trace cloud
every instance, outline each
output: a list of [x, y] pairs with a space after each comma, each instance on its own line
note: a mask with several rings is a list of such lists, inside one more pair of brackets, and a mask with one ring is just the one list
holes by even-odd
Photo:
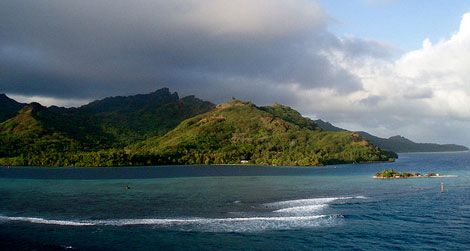
[[327, 105], [342, 107], [335, 112], [328, 109], [313, 109], [304, 112], [338, 121], [343, 126], [353, 129], [369, 130], [383, 136], [391, 136], [394, 132], [419, 140], [432, 139], [441, 142], [457, 142], [465, 144], [470, 144], [470, 136], [464, 132], [470, 130], [470, 111], [467, 106], [470, 102], [470, 76], [467, 71], [470, 66], [470, 13], [463, 16], [459, 30], [450, 38], [432, 45], [428, 38], [424, 40], [422, 48], [405, 53], [397, 59], [383, 57], [369, 53], [364, 53], [362, 57], [348, 55], [348, 50], [333, 50], [329, 56], [334, 65], [339, 65], [362, 83], [363, 89], [344, 95], [333, 94], [324, 96], [319, 100], [338, 100]]
[[94, 98], [118, 94], [128, 94], [151, 91], [164, 85], [187, 94], [196, 90], [195, 94], [221, 101], [233, 95], [222, 91], [237, 84], [239, 94], [255, 83], [265, 83], [260, 88], [264, 91], [294, 82], [309, 88], [331, 88], [340, 92], [360, 89], [361, 85], [356, 78], [345, 71], [332, 65], [322, 52], [332, 46], [337, 39], [326, 30], [329, 19], [317, 3], [307, 0], [218, 1], [202, 0], [171, 1], [153, 0], [126, 1], [122, 0], [72, 1], [61, 1], [49, 0], [41, 3], [31, 0], [5, 0], [0, 3], [0, 23], [4, 24], [0, 32], [0, 66], [3, 70], [0, 80], [0, 90], [15, 94], [50, 96], [56, 98]]
[[9, 98], [11, 98], [21, 103], [28, 103], [37, 102], [45, 106], [49, 106], [70, 107], [76, 107], [90, 102], [93, 100], [81, 99], [69, 99], [55, 98], [39, 96], [28, 96], [18, 95], [12, 94], [14, 95], [9, 95]]
[[120, 0], [72, 1], [52, 0], [2, 0], [0, 4], [0, 91], [15, 95], [23, 100], [40, 100], [48, 104], [75, 105], [100, 97], [150, 92], [158, 88], [167, 87], [184, 95], [193, 94], [214, 102], [222, 102], [233, 96], [251, 100], [261, 105], [277, 102], [289, 104], [306, 115], [326, 119], [352, 129], [368, 130], [383, 136], [402, 134], [413, 139], [455, 140], [461, 143], [470, 143], [470, 136], [458, 137], [456, 132], [469, 131], [470, 110], [465, 108], [470, 102], [470, 77], [467, 73], [470, 63], [470, 13], [463, 16], [460, 28], [451, 38], [435, 43], [425, 40], [421, 49], [404, 53], [386, 42], [349, 36], [339, 38], [328, 30], [332, 20], [314, 0], [262, 0], [258, 1], [204, 0], [138, 0], [134, 1]]

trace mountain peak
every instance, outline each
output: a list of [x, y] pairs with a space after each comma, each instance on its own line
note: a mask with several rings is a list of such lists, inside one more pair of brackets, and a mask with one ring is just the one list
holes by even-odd
[[20, 103], [10, 98], [5, 94], [1, 92], [0, 97], [0, 123], [10, 118], [14, 117], [21, 108], [25, 106], [25, 104]]
[[0, 101], [2, 104], [3, 106], [3, 103], [7, 102], [10, 103], [19, 104], [19, 103], [9, 97], [4, 93], [0, 93]]
[[342, 131], [347, 131], [347, 130], [335, 126], [329, 122], [319, 119], [314, 121], [322, 130], [327, 131], [339, 132]]
[[[176, 96], [174, 97], [179, 98], [179, 96], [177, 92], [175, 92], [171, 93], [169, 88], [165, 87], [164, 88], [158, 89], [157, 90], [153, 92], [148, 94], [148, 95], [157, 96]], [[145, 95], [144, 93], [143, 95]]]
[[38, 103], [32, 103], [27, 105], [20, 109], [16, 116], [13, 117], [0, 124], [0, 131], [5, 132], [16, 134], [21, 134], [38, 133], [44, 130], [41, 125], [38, 121], [36, 117], [37, 112], [47, 108], [43, 106]]
[[292, 108], [286, 105], [280, 104], [282, 103], [275, 102], [275, 103], [270, 106], [272, 107], [276, 107], [277, 108], [278, 107], [292, 109]]
[[150, 107], [155, 107], [165, 103], [172, 102], [177, 102], [179, 99], [177, 92], [171, 93], [168, 88], [161, 88], [151, 93], [145, 94], [141, 94], [126, 96], [119, 96], [109, 97], [99, 100], [94, 101], [90, 103], [80, 107], [79, 109], [87, 111], [99, 113], [112, 111], [117, 112], [128, 112], [133, 111], [137, 109], [142, 109]]
[[19, 112], [20, 113], [27, 113], [34, 114], [39, 111], [46, 109], [46, 107], [45, 107], [40, 104], [36, 102], [31, 102], [33, 103], [28, 104], [22, 108]]
[[216, 107], [216, 109], [225, 109], [235, 107], [247, 106], [248, 107], [254, 107], [256, 106], [252, 103], [247, 101], [244, 101], [237, 99], [234, 98], [228, 102], [219, 104]]
[[416, 143], [400, 135], [394, 135], [396, 136], [389, 137], [389, 140], [399, 141], [403, 142], [412, 143]]

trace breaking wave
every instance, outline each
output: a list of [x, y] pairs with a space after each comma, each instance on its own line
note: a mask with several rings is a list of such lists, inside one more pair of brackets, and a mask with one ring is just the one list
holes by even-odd
[[254, 216], [252, 212], [243, 212], [248, 216], [240, 217], [216, 218], [196, 218], [192, 217], [172, 218], [153, 218], [131, 219], [113, 219], [91, 220], [68, 220], [48, 219], [36, 217], [12, 217], [0, 215], [0, 222], [24, 222], [36, 224], [42, 224], [83, 227], [90, 226], [140, 226], [144, 225], [156, 228], [167, 228], [175, 230], [190, 231], [219, 232], [254, 232], [270, 230], [282, 230], [328, 226], [333, 226], [339, 224], [343, 221], [344, 216], [337, 214], [322, 214], [321, 212], [332, 203], [343, 200], [362, 199], [367, 198], [362, 196], [357, 196], [353, 197], [339, 197], [315, 198], [292, 200], [281, 201], [263, 204], [263, 208], [269, 209], [269, 212], [265, 212], [261, 215]]
[[0, 216], [0, 222], [11, 221], [18, 221], [34, 223], [39, 224], [61, 225], [68, 226], [89, 226], [94, 225], [93, 223], [89, 222], [71, 221], [67, 220], [53, 220], [41, 218], [31, 217], [16, 217]]
[[274, 213], [275, 212], [284, 212], [299, 213], [303, 213], [316, 212], [327, 207], [330, 204], [334, 202], [343, 200], [360, 199], [367, 199], [363, 196], [355, 196], [353, 197], [337, 197], [315, 198], [305, 199], [291, 200], [281, 201], [269, 203], [264, 204], [265, 207], [275, 209]]
[[280, 213], [310, 213], [317, 212], [321, 210], [326, 207], [327, 207], [327, 204], [320, 204], [318, 205], [311, 205], [299, 206], [284, 208], [276, 210], [273, 212]]
[[162, 219], [158, 218], [140, 219], [126, 219], [94, 220], [78, 221], [70, 220], [57, 220], [29, 217], [16, 217], [0, 216], [0, 221], [18, 221], [39, 224], [44, 224], [70, 226], [126, 226], [149, 225], [162, 228], [172, 228], [177, 230], [192, 231], [219, 232], [253, 232], [269, 230], [281, 230], [297, 228], [308, 228], [324, 226], [330, 226], [339, 223], [343, 217], [342, 215], [315, 215], [311, 216], [270, 217], [254, 217], [232, 218], [180, 218]]

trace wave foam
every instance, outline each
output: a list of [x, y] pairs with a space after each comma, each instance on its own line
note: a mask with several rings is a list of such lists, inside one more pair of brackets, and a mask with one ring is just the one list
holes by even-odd
[[263, 204], [266, 206], [271, 207], [285, 208], [283, 207], [293, 207], [311, 205], [324, 205], [339, 200], [360, 199], [365, 199], [368, 197], [360, 196], [356, 196], [352, 197], [335, 197], [317, 198], [303, 199], [291, 200], [281, 201]]
[[431, 176], [431, 178], [455, 178], [459, 176], [456, 175], [441, 175], [437, 176]]
[[42, 218], [28, 217], [14, 217], [0, 216], [0, 221], [18, 221], [34, 223], [41, 224], [60, 225], [69, 226], [90, 226], [94, 225], [93, 223], [89, 222], [71, 221], [65, 220], [50, 220]]
[[320, 204], [318, 205], [313, 205], [299, 206], [284, 208], [276, 210], [273, 212], [280, 213], [310, 213], [317, 212], [328, 206], [327, 204]]
[[297, 228], [309, 228], [323, 226], [328, 226], [336, 224], [344, 216], [338, 215], [316, 215], [312, 216], [300, 216], [278, 217], [250, 217], [228, 218], [172, 218], [166, 219], [162, 218], [136, 219], [121, 219], [99, 220], [80, 221], [66, 220], [55, 220], [31, 217], [16, 217], [0, 216], [0, 221], [18, 221], [39, 224], [45, 224], [71, 226], [126, 226], [149, 225], [156, 227], [163, 227], [176, 228], [177, 230], [192, 231], [219, 232], [253, 232], [269, 230], [281, 230]]
[[274, 210], [266, 216], [253, 216], [252, 214], [245, 217], [217, 218], [154, 218], [132, 219], [114, 219], [92, 220], [62, 220], [48, 219], [33, 217], [10, 217], [0, 215], [0, 222], [13, 221], [27, 222], [37, 224], [44, 224], [70, 226], [129, 226], [148, 225], [157, 228], [169, 228], [178, 230], [189, 231], [224, 232], [254, 232], [268, 230], [281, 230], [301, 228], [310, 228], [322, 226], [329, 226], [338, 224], [342, 219], [343, 215], [326, 215], [322, 214], [314, 215], [330, 205], [332, 202], [340, 200], [361, 199], [367, 198], [363, 196], [356, 196], [354, 197], [337, 197], [317, 198], [289, 200], [263, 204], [264, 206]]
[[347, 197], [336, 197], [316, 198], [302, 199], [281, 201], [263, 204], [265, 207], [273, 209], [273, 213], [281, 213], [291, 215], [311, 215], [312, 213], [316, 213], [328, 207], [332, 203], [339, 200], [364, 199], [366, 199], [365, 196], [351, 196]]

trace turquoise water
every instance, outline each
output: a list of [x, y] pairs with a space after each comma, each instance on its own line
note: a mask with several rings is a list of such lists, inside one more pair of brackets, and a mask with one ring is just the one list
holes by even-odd
[[[213, 166], [71, 169], [0, 168], [0, 245], [5, 249], [67, 250], [220, 250], [260, 250], [337, 249], [379, 250], [402, 249], [425, 250], [470, 250], [470, 153], [402, 154], [396, 163], [383, 163], [304, 168]], [[371, 178], [374, 173], [385, 168], [393, 168], [401, 171], [436, 172], [449, 177], [397, 180], [376, 180]], [[445, 186], [445, 193], [440, 192], [441, 181]]]

